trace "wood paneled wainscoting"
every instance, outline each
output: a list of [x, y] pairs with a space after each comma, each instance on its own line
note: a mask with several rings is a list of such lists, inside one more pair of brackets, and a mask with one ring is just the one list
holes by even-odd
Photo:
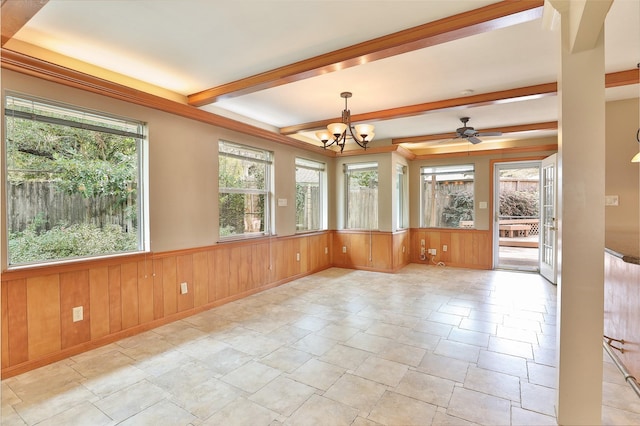
[[334, 231], [333, 244], [333, 265], [339, 267], [368, 270], [382, 272], [395, 272], [410, 263], [409, 230], [390, 232], [359, 230], [340, 230]]
[[604, 307], [604, 335], [615, 339], [624, 340], [624, 344], [613, 342], [613, 346], [624, 349], [623, 351], [615, 350], [613, 351], [632, 376], [640, 381], [640, 330], [638, 326], [640, 322], [640, 262], [637, 257], [633, 260], [628, 260], [614, 252], [605, 251], [605, 275], [604, 290], [605, 294]]
[[[412, 228], [411, 233], [411, 263], [437, 264], [442, 261], [446, 266], [477, 269], [492, 269], [492, 251], [491, 232], [487, 230], [430, 228]], [[421, 258], [422, 240], [424, 240], [424, 250], [436, 249], [436, 255], [432, 256], [425, 252], [425, 259]], [[446, 245], [446, 251], [443, 250]]]
[[[209, 247], [162, 253], [130, 255], [8, 271], [2, 274], [1, 314], [2, 378], [9, 377], [194, 314], [330, 267], [333, 233], [329, 231], [279, 238], [265, 238], [224, 243]], [[72, 308], [83, 306], [83, 320], [73, 323]], [[187, 294], [181, 294], [181, 283], [187, 283]]]

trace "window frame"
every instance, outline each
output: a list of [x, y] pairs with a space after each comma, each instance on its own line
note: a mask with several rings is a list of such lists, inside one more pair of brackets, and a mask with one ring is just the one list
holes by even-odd
[[[472, 221], [475, 220], [475, 163], [467, 163], [463, 164], [442, 165], [432, 166], [424, 166], [420, 167], [420, 181], [419, 185], [420, 199], [420, 228], [447, 229], [465, 229], [461, 226], [444, 226], [437, 217], [437, 224], [433, 226], [429, 224], [431, 217], [427, 217], [425, 209], [426, 205], [425, 194], [425, 176], [435, 176], [437, 181], [437, 176], [460, 175], [471, 173], [473, 186], [471, 191], [472, 197], [471, 203], [473, 207], [471, 209]], [[461, 178], [457, 180], [463, 180]]]
[[[272, 220], [273, 216], [273, 197], [274, 155], [272, 151], [222, 139], [218, 140], [218, 237], [220, 242], [232, 241], [236, 240], [256, 238], [273, 235], [273, 225]], [[264, 210], [262, 220], [264, 224], [264, 230], [257, 232], [244, 232], [240, 234], [226, 235], [221, 235], [220, 219], [221, 215], [220, 196], [222, 193], [229, 194], [264, 195]], [[264, 189], [222, 187], [220, 183], [220, 157], [234, 158], [240, 160], [253, 162], [265, 165], [264, 182]], [[220, 149], [225, 146], [238, 150], [244, 150], [258, 155], [256, 156], [245, 156], [233, 153], [225, 152]], [[263, 159], [258, 157], [263, 155]]]
[[405, 194], [407, 193], [406, 188], [407, 170], [407, 166], [402, 164], [396, 164], [396, 188], [397, 192], [396, 205], [395, 207], [396, 211], [396, 230], [406, 229], [405, 222]]
[[[327, 171], [327, 167], [326, 163], [321, 162], [301, 157], [296, 157], [294, 161], [296, 177], [295, 179], [296, 189], [296, 229], [296, 233], [302, 233], [315, 232], [327, 229], [326, 201], [327, 189], [326, 181]], [[298, 184], [297, 173], [299, 167], [308, 170], [318, 172], [318, 176], [319, 180], [318, 185], [319, 189], [317, 194], [318, 200], [317, 199], [318, 211], [314, 213], [317, 215], [316, 220], [318, 224], [317, 228], [298, 229], [298, 225], [297, 221], [298, 213], [297, 196]]]
[[[6, 255], [4, 259], [8, 270], [12, 270], [58, 264], [65, 264], [96, 259], [110, 258], [148, 252], [150, 248], [148, 187], [149, 181], [148, 166], [149, 162], [148, 149], [148, 124], [143, 121], [60, 101], [7, 90], [2, 97], [3, 118], [2, 122], [4, 139], [3, 165], [2, 170], [5, 182], [2, 196], [4, 204], [3, 211], [7, 234], [2, 240]], [[7, 120], [14, 118], [107, 134], [135, 138], [135, 167], [136, 197], [135, 210], [137, 226], [136, 231], [136, 248], [131, 250], [98, 253], [78, 256], [71, 256], [52, 259], [43, 259], [17, 263], [11, 263], [11, 256], [9, 244], [9, 203], [7, 191], [9, 183], [8, 138]]]

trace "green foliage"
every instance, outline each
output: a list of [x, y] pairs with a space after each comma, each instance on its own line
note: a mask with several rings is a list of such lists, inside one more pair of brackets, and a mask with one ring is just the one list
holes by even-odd
[[537, 217], [539, 214], [539, 194], [536, 192], [512, 191], [503, 191], [500, 195], [500, 216], [519, 217]]
[[32, 223], [25, 231], [9, 234], [9, 242], [10, 264], [21, 264], [25, 263], [88, 256], [99, 254], [109, 254], [137, 250], [137, 237], [135, 229], [128, 233], [124, 232], [120, 226], [111, 225], [101, 228], [87, 224], [77, 224], [68, 226], [58, 225], [48, 231], [40, 232], [36, 231], [36, 224]]
[[78, 193], [87, 198], [107, 196], [115, 196], [118, 203], [123, 204], [135, 194], [137, 164], [136, 139], [59, 125], [38, 122], [30, 120], [7, 118], [8, 145], [7, 143], [7, 160], [10, 180], [17, 182], [25, 180], [48, 180], [55, 179], [59, 189], [69, 194]]
[[[124, 212], [127, 220], [132, 220], [135, 228], [137, 195], [137, 139], [62, 125], [6, 116], [6, 142], [7, 176], [10, 183], [15, 185], [30, 181], [53, 182], [57, 191], [70, 195], [79, 194], [86, 199], [86, 206], [103, 205], [97, 201], [108, 197], [109, 209]], [[133, 228], [128, 233], [123, 229], [131, 224], [96, 226], [91, 224], [96, 218], [90, 216], [95, 209], [87, 207], [85, 219], [69, 219], [84, 223], [50, 224], [47, 210], [40, 212], [25, 229], [8, 229], [9, 264], [16, 264], [106, 254], [136, 250], [138, 246], [137, 232]], [[57, 204], [50, 209], [59, 209]], [[22, 204], [14, 207], [20, 209]]]
[[230, 193], [220, 193], [219, 196], [220, 216], [219, 221], [221, 237], [239, 234], [242, 234], [244, 229], [244, 218], [245, 194]]
[[473, 193], [470, 191], [462, 191], [449, 194], [448, 193], [449, 201], [442, 211], [442, 222], [445, 227], [458, 227], [460, 221], [473, 220], [473, 213], [474, 209], [473, 200]]
[[247, 232], [246, 225], [251, 223], [256, 217], [260, 222], [260, 232], [265, 230], [265, 201], [266, 197], [261, 194], [227, 192], [223, 189], [238, 189], [265, 190], [265, 182], [266, 164], [253, 162], [250, 158], [246, 159], [241, 159], [220, 155], [219, 160], [219, 186], [221, 190], [219, 194], [219, 224], [221, 237], [239, 235]]
[[369, 171], [359, 171], [351, 173], [353, 179], [350, 179], [350, 184], [356, 183], [358, 187], [371, 188], [376, 188], [378, 183], [378, 172], [374, 170]]

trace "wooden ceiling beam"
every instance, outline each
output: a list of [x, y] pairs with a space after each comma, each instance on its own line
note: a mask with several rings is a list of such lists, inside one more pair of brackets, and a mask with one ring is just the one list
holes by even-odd
[[640, 83], [640, 68], [636, 68], [634, 69], [617, 72], [609, 73], [605, 75], [605, 87], [609, 88], [614, 87], [636, 84]]
[[518, 1], [506, 0], [486, 6], [367, 41], [258, 74], [205, 90], [188, 96], [189, 104], [197, 107], [209, 104], [222, 99], [243, 95], [343, 69], [365, 64], [370, 62], [490, 31], [541, 18], [543, 9], [544, 0], [524, 0]]
[[[501, 132], [504, 134], [529, 131], [554, 130], [558, 128], [558, 124], [556, 120], [550, 122], [534, 123], [521, 125], [505, 126], [504, 127], [492, 128], [478, 130], [478, 132]], [[442, 140], [453, 139], [456, 137], [456, 133], [453, 132], [449, 133], [433, 134], [392, 139], [392, 144], [396, 145], [399, 144], [420, 143], [424, 142]]]
[[[532, 98], [553, 95], [557, 92], [557, 83], [547, 83], [538, 85], [524, 87], [468, 96], [437, 101], [359, 114], [350, 115], [352, 123], [367, 121], [377, 121], [401, 118], [425, 114], [429, 112], [469, 108], [494, 104], [527, 100]], [[329, 123], [342, 121], [340, 117], [285, 127], [280, 129], [280, 133], [286, 135], [317, 129], [325, 128]]]
[[48, 0], [3, 0], [1, 6], [0, 13], [1, 17], [0, 24], [0, 41], [2, 47], [9, 40], [48, 2]]
[[[367, 121], [378, 121], [408, 117], [439, 111], [470, 108], [482, 106], [527, 100], [536, 97], [555, 95], [557, 91], [557, 82], [542, 84], [493, 92], [443, 100], [359, 114], [352, 114], [352, 123]], [[640, 68], [633, 69], [605, 74], [605, 87], [610, 88], [640, 83]], [[330, 123], [340, 121], [340, 117], [294, 125], [281, 128], [279, 133], [286, 135], [325, 128]]]

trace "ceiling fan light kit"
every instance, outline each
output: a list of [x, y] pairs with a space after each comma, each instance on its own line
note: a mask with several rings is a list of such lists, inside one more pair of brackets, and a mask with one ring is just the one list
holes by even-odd
[[327, 130], [317, 131], [316, 136], [323, 144], [323, 148], [326, 149], [335, 144], [340, 148], [340, 152], [342, 153], [346, 144], [347, 138], [352, 139], [361, 147], [366, 150], [368, 144], [374, 137], [374, 126], [370, 124], [360, 124], [353, 126], [351, 123], [351, 115], [347, 105], [348, 98], [352, 97], [352, 92], [343, 92], [339, 95], [345, 99], [345, 107], [342, 113], [342, 122], [332, 123], [327, 126]]

